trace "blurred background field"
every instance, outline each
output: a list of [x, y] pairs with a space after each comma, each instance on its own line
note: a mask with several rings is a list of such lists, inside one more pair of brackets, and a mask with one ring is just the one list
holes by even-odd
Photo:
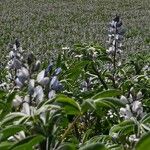
[[12, 42], [16, 38], [20, 39], [24, 49], [33, 50], [36, 54], [40, 54], [42, 56], [48, 55], [50, 51], [59, 50], [64, 46], [70, 46], [76, 43], [97, 43], [106, 46], [107, 30], [107, 26], [109, 22], [116, 14], [120, 14], [124, 24], [126, 30], [125, 41], [125, 53], [128, 53], [136, 51], [148, 51], [150, 44], [150, 5], [149, 0], [0, 0], [0, 61], [2, 62], [5, 58], [8, 51], [8, 44]]

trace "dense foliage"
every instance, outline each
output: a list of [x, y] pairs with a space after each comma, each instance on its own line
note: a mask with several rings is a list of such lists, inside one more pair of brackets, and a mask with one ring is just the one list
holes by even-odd
[[20, 43], [17, 39], [14, 44], [10, 45], [10, 52], [8, 56], [9, 61], [5, 69], [1, 67], [0, 78], [0, 137], [0, 149], [5, 150], [24, 150], [28, 149], [49, 150], [107, 150], [126, 150], [130, 149], [143, 150], [148, 150], [150, 145], [150, 68], [150, 54], [139, 53], [123, 58], [123, 51], [124, 45], [122, 44], [123, 40], [124, 30], [122, 26], [122, 22], [117, 15], [109, 25], [108, 34], [108, 50], [98, 45], [75, 45], [71, 48], [67, 47], [63, 47], [61, 52], [57, 54], [55, 58], [51, 57], [48, 61], [41, 62], [32, 52], [28, 54], [22, 48]]

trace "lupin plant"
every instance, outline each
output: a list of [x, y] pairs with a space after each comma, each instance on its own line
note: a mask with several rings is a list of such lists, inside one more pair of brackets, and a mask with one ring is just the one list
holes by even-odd
[[120, 61], [122, 60], [121, 57], [123, 46], [122, 39], [123, 41], [124, 30], [122, 26], [123, 24], [120, 18], [120, 16], [116, 15], [116, 17], [110, 22], [108, 32], [108, 40], [107, 42], [109, 46], [107, 50], [106, 51], [111, 59], [111, 61], [108, 65], [108, 70], [109, 68], [111, 72], [112, 70], [112, 75], [113, 85], [116, 89], [116, 72], [118, 67], [120, 67], [122, 62]]
[[[41, 64], [42, 63], [38, 60], [36, 58], [32, 52], [26, 55], [24, 50], [23, 51], [19, 41], [17, 39], [14, 44], [10, 46], [11, 51], [10, 52], [8, 57], [9, 59], [8, 63], [6, 67], [7, 71], [7, 76], [6, 74], [8, 88], [4, 90], [7, 90], [12, 93], [13, 92], [17, 92], [12, 102], [12, 105], [16, 112], [20, 112], [21, 113], [28, 116], [33, 116], [37, 115], [38, 105], [44, 101], [44, 99], [48, 99], [51, 100], [55, 97], [56, 93], [61, 92], [59, 91], [63, 90], [63, 86], [60, 82], [58, 78], [59, 74], [61, 73], [62, 69], [59, 67], [54, 70], [53, 71], [54, 66], [53, 62], [50, 61], [48, 66], [40, 72]], [[24, 139], [26, 137], [24, 131], [20, 131], [15, 135], [10, 137], [8, 141], [16, 141]], [[40, 111], [40, 119], [42, 119], [44, 123], [46, 119], [45, 110]]]

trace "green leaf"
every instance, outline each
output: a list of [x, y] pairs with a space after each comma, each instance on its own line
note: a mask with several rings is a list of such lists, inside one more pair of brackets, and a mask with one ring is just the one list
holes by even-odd
[[0, 99], [4, 97], [3, 96], [7, 95], [6, 94], [6, 92], [2, 90], [0, 90]]
[[76, 150], [76, 149], [75, 145], [74, 145], [70, 143], [66, 143], [62, 145], [56, 150]]
[[150, 148], [150, 132], [148, 133], [141, 138], [138, 142], [135, 147], [135, 150], [149, 150]]
[[84, 101], [81, 108], [82, 108], [82, 112], [87, 112], [89, 110], [95, 110], [96, 108], [94, 103], [93, 100], [89, 99], [88, 99]]
[[4, 109], [5, 107], [6, 109], [6, 105], [5, 102], [1, 101], [0, 102], [0, 110]]
[[15, 143], [4, 141], [6, 142], [1, 142], [0, 145], [0, 150], [7, 150]]
[[13, 112], [15, 113], [11, 113], [5, 116], [5, 118], [0, 122], [0, 126], [8, 124], [12, 124], [12, 122], [21, 118], [27, 116], [26, 114], [18, 112]]
[[103, 144], [99, 143], [94, 143], [96, 144], [91, 144], [85, 145], [85, 146], [80, 148], [79, 150], [107, 150], [104, 146]]
[[150, 113], [146, 114], [141, 120], [141, 123], [145, 124], [146, 123], [150, 123]]
[[107, 97], [116, 97], [121, 95], [121, 91], [113, 89], [109, 90], [103, 91], [93, 96], [92, 99], [95, 99]]
[[69, 70], [66, 71], [67, 77], [68, 78], [72, 79], [74, 81], [78, 78], [82, 71], [84, 67], [84, 66], [88, 64], [88, 61], [81, 61], [77, 63], [71, 65]]
[[119, 125], [114, 125], [110, 130], [110, 134], [112, 137], [113, 133], [119, 133], [119, 135], [128, 135], [134, 132], [135, 128], [136, 125], [134, 121], [130, 120], [125, 120], [127, 121], [124, 121], [118, 124]]
[[62, 106], [68, 115], [69, 114], [80, 114], [81, 110], [80, 106], [79, 105], [75, 100], [64, 95], [58, 95], [56, 98], [56, 102], [60, 103], [61, 105], [62, 103]]
[[15, 98], [16, 92], [11, 92], [13, 93], [10, 93], [7, 99], [7, 104], [11, 106], [11, 104], [14, 98]]
[[44, 137], [41, 135], [32, 135], [34, 136], [30, 136], [20, 141], [13, 145], [10, 149], [13, 150], [29, 150], [33, 149], [33, 146], [37, 144], [38, 144], [44, 140]]
[[0, 131], [0, 141], [4, 141], [5, 140], [9, 137], [12, 136], [18, 132], [23, 130], [26, 128], [22, 125], [11, 125], [5, 128]]
[[110, 97], [106, 97], [104, 98], [99, 98], [95, 100], [94, 101], [97, 107], [104, 107], [109, 108], [116, 109], [117, 106], [123, 107], [126, 105], [118, 99], [116, 98]]

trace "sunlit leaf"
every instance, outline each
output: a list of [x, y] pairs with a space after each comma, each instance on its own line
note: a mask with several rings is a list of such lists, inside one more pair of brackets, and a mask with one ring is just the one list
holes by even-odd
[[135, 150], [149, 150], [150, 146], [150, 132], [149, 132], [141, 138], [138, 142], [135, 147]]

